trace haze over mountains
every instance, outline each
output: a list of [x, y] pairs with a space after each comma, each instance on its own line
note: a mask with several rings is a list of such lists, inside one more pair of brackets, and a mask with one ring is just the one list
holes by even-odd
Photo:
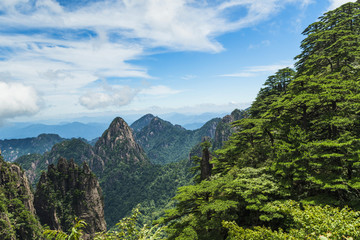
[[[190, 183], [192, 176], [190, 169], [193, 165], [189, 158], [190, 151], [206, 136], [214, 140], [218, 134], [227, 134], [227, 138], [231, 135], [226, 132], [217, 130], [217, 125], [230, 124], [228, 119], [235, 120], [236, 117], [241, 116], [241, 111], [235, 110], [232, 114], [223, 119], [215, 118], [209, 121], [202, 127], [196, 130], [187, 130], [179, 125], [174, 125], [158, 117], [148, 114], [137, 120], [130, 126], [121, 118], [115, 118], [110, 125], [98, 139], [93, 147], [83, 139], [64, 139], [54, 144], [50, 151], [26, 154], [16, 159], [16, 163], [21, 165], [34, 188], [39, 180], [42, 171], [46, 171], [52, 164], [56, 165], [60, 158], [73, 159], [75, 164], [81, 165], [85, 162], [96, 175], [104, 194], [104, 203], [105, 219], [110, 227], [135, 207], [137, 203], [142, 203], [148, 216], [155, 218], [163, 214], [163, 208], [170, 203], [178, 187]], [[60, 137], [57, 135], [50, 135], [44, 134], [40, 137]], [[36, 138], [30, 140], [36, 143]]]
[[[57, 134], [63, 138], [83, 138], [90, 141], [100, 136], [105, 131], [108, 126], [108, 123], [112, 120], [106, 120], [110, 117], [106, 117], [102, 118], [87, 118], [77, 119], [76, 121], [72, 122], [54, 124], [34, 123], [14, 123], [0, 127], [0, 139], [4, 140], [7, 139], [16, 139], [37, 137], [39, 135], [44, 133]], [[194, 130], [199, 128], [212, 118], [221, 117], [225, 116], [227, 113], [205, 113], [198, 115], [191, 115], [175, 113], [164, 114], [159, 116], [174, 124], [178, 124], [189, 130]], [[127, 123], [131, 124], [140, 118], [142, 116], [137, 114], [135, 115], [127, 115], [123, 117]]]

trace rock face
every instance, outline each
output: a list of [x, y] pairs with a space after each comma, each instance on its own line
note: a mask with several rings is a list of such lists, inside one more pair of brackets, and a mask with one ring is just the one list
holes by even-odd
[[60, 158], [56, 167], [52, 164], [48, 166], [48, 171], [42, 173], [35, 195], [34, 205], [41, 223], [46, 224], [52, 229], [56, 229], [66, 231], [70, 229], [76, 216], [85, 221], [88, 225], [84, 231], [88, 237], [92, 237], [94, 233], [106, 230], [106, 223], [104, 219], [104, 207], [102, 191], [96, 177], [91, 171], [85, 161], [82, 168], [75, 164], [73, 160], [68, 161], [64, 158]]
[[213, 148], [215, 150], [220, 148], [223, 146], [224, 142], [228, 141], [230, 137], [235, 131], [231, 124], [236, 121], [246, 117], [247, 116], [247, 112], [245, 111], [241, 111], [237, 109], [235, 109], [231, 114], [224, 117], [222, 119], [217, 126], [216, 129], [214, 137]]
[[103, 160], [107, 168], [118, 161], [124, 162], [128, 164], [139, 164], [148, 162], [145, 153], [135, 140], [131, 129], [123, 119], [117, 116], [112, 122], [107, 130], [103, 134], [99, 139], [95, 145], [94, 149], [96, 154]]
[[0, 155], [0, 230], [0, 236], [4, 239], [39, 239], [41, 232], [41, 227], [35, 216], [35, 209], [33, 205], [33, 197], [28, 180], [23, 170], [18, 166], [14, 164], [6, 163]]
[[14, 164], [7, 164], [7, 169], [6, 173], [3, 169], [3, 168], [6, 163], [1, 161], [0, 164], [0, 169], [2, 169], [0, 173], [0, 186], [4, 186], [10, 183], [14, 184], [15, 189], [17, 189], [16, 195], [23, 196], [27, 196], [27, 197], [23, 199], [23, 203], [26, 209], [27, 209], [33, 214], [35, 214], [35, 210], [33, 204], [33, 200], [34, 198], [30, 188], [30, 185], [26, 176], [23, 170], [18, 166]]

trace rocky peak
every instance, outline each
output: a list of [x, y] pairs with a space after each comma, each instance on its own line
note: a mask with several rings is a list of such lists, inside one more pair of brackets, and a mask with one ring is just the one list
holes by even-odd
[[145, 115], [136, 121], [132, 124], [131, 123], [131, 128], [135, 131], [139, 131], [145, 127], [146, 126], [148, 126], [155, 116], [151, 114], [147, 114]]
[[119, 161], [130, 163], [136, 163], [147, 162], [144, 151], [142, 149], [136, 142], [131, 129], [125, 121], [122, 118], [118, 117], [113, 120], [108, 129], [104, 132], [95, 145], [95, 153], [105, 160], [105, 164], [110, 164]]
[[187, 130], [179, 125], [175, 125], [175, 127], [173, 124], [158, 117], [154, 117], [148, 126], [148, 129], [149, 133], [157, 134], [168, 131], [176, 130], [182, 132], [186, 132]]
[[42, 173], [35, 195], [34, 204], [41, 223], [46, 224], [52, 229], [68, 231], [71, 227], [75, 218], [83, 219], [87, 224], [85, 231], [88, 237], [93, 236], [95, 232], [106, 231], [106, 224], [104, 218], [104, 208], [102, 192], [97, 179], [95, 175], [90, 171], [89, 167], [85, 162], [82, 168], [75, 164], [73, 160], [68, 161], [63, 158], [59, 158], [56, 168], [52, 163], [48, 167], [48, 171]]
[[220, 118], [213, 118], [204, 124], [200, 129], [194, 131], [197, 132], [202, 137], [206, 136], [212, 138], [214, 138], [216, 130], [216, 128], [218, 124], [221, 120]]
[[241, 110], [236, 109], [229, 115], [227, 115], [223, 117], [217, 126], [215, 132], [213, 148], [217, 149], [222, 147], [224, 142], [229, 140], [230, 136], [234, 133], [236, 129], [232, 127], [232, 123], [243, 118], [247, 118], [247, 111], [245, 110], [239, 111]]
[[101, 144], [109, 147], [113, 150], [117, 142], [119, 142], [128, 141], [130, 145], [135, 146], [135, 143], [131, 129], [123, 119], [119, 117], [116, 117], [112, 122], [109, 127], [103, 134], [96, 144], [95, 147], [97, 147]]

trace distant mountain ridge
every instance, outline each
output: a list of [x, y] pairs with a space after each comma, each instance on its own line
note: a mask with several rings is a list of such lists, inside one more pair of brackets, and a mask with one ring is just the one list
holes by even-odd
[[[192, 131], [166, 121], [152, 115], [146, 115], [134, 123], [138, 131], [132, 130], [123, 119], [119, 117], [115, 118], [93, 146], [80, 139], [72, 139], [63, 141], [54, 145], [50, 151], [42, 155], [38, 154], [25, 155], [16, 160], [26, 171], [27, 175], [34, 184], [39, 178], [41, 170], [46, 170], [50, 164], [57, 164], [59, 158], [73, 159], [75, 164], [87, 163], [92, 171], [98, 176], [100, 185], [104, 194], [104, 210], [107, 223], [112, 226], [121, 218], [125, 216], [140, 202], [144, 205], [150, 215], [155, 211], [167, 205], [175, 193], [177, 188], [185, 184], [189, 184], [192, 178], [192, 174], [188, 169], [194, 165], [189, 159], [190, 150], [201, 141], [204, 136], [215, 138], [218, 126], [222, 119], [216, 118], [209, 121], [200, 128]], [[157, 212], [155, 216], [159, 216], [160, 212]], [[153, 163], [161, 163], [161, 165]]]
[[84, 138], [88, 140], [91, 140], [101, 135], [103, 131], [107, 128], [107, 124], [101, 123], [87, 123], [73, 122], [69, 123], [57, 125], [35, 124], [29, 125], [27, 126], [17, 125], [5, 127], [0, 128], [0, 139], [14, 139], [27, 138], [37, 136], [40, 134], [57, 134], [64, 138]]
[[98, 176], [100, 184], [104, 194], [104, 200], [105, 206], [104, 210], [107, 223], [112, 226], [121, 218], [127, 214], [139, 203], [144, 203], [150, 209], [167, 204], [174, 195], [177, 188], [191, 179], [191, 175], [187, 174], [184, 168], [189, 168], [188, 163], [175, 164], [176, 167], [164, 167], [151, 164], [144, 151], [134, 139], [132, 131], [125, 121], [121, 118], [115, 118], [96, 143], [94, 147], [87, 143], [79, 139], [71, 139], [55, 144], [50, 152], [45, 153], [44, 155], [36, 154], [25, 155], [15, 161], [22, 166], [33, 183], [39, 179], [40, 172], [47, 169], [49, 165], [56, 164], [61, 157], [65, 157], [68, 159], [73, 159], [75, 164], [82, 164], [82, 162], [86, 162], [94, 173]]
[[[216, 118], [209, 121], [199, 129], [195, 130], [187, 130], [179, 125], [175, 125], [158, 117], [152, 117], [151, 121], [149, 116], [148, 116], [133, 124], [137, 126], [142, 126], [141, 128], [137, 127], [138, 130], [134, 132], [135, 140], [142, 146], [152, 163], [160, 164], [164, 164], [172, 162], [176, 162], [182, 159], [187, 158], [192, 147], [201, 141], [202, 137], [207, 136], [213, 138], [215, 135], [216, 127], [221, 118]], [[145, 123], [149, 123], [146, 126]]]
[[50, 151], [54, 144], [64, 141], [65, 139], [56, 134], [41, 134], [37, 137], [21, 139], [0, 140], [0, 145], [1, 153], [5, 160], [11, 162], [23, 155], [35, 153], [42, 154], [46, 152], [46, 151]]
[[147, 114], [145, 115], [131, 124], [130, 126], [135, 132], [138, 131], [142, 130], [145, 127], [150, 124], [150, 123], [155, 117], [155, 116], [151, 114]]

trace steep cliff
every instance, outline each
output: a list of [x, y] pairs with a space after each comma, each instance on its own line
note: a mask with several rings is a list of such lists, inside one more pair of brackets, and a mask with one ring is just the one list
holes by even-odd
[[58, 159], [62, 157], [68, 159], [74, 159], [76, 164], [80, 165], [84, 162], [87, 162], [93, 171], [102, 171], [104, 167], [103, 162], [94, 152], [92, 146], [86, 143], [80, 139], [72, 139], [63, 141], [54, 145], [50, 151], [42, 155], [38, 154], [32, 154], [21, 156], [13, 162], [20, 164], [25, 170], [27, 176], [34, 188], [40, 177], [40, 172], [47, 169], [48, 165], [53, 164], [57, 164]]
[[41, 227], [35, 216], [35, 209], [33, 205], [33, 197], [28, 180], [23, 170], [19, 166], [5, 162], [0, 155], [0, 233], [1, 239], [38, 239], [41, 235]]
[[95, 153], [103, 160], [107, 168], [117, 164], [119, 161], [125, 163], [132, 165], [135, 164], [144, 164], [148, 163], [148, 161], [144, 151], [136, 142], [133, 136], [132, 130], [122, 118], [118, 117], [112, 121], [109, 127], [102, 135], [96, 143], [94, 149]]
[[246, 110], [240, 110], [236, 109], [229, 115], [227, 115], [221, 119], [221, 121], [217, 124], [214, 137], [213, 144], [213, 150], [219, 149], [223, 146], [224, 142], [228, 141], [230, 137], [235, 131], [236, 130], [232, 127], [232, 123], [243, 118], [247, 117], [248, 114]]
[[82, 168], [75, 164], [73, 160], [68, 161], [61, 157], [56, 165], [50, 164], [47, 172], [43, 172], [38, 183], [35, 194], [34, 205], [41, 223], [46, 224], [52, 229], [60, 229], [67, 232], [71, 227], [75, 218], [83, 219], [88, 224], [85, 231], [88, 235], [92, 235], [97, 232], [106, 230], [106, 224], [104, 218], [104, 207], [102, 191], [95, 175], [90, 170], [85, 161]]

